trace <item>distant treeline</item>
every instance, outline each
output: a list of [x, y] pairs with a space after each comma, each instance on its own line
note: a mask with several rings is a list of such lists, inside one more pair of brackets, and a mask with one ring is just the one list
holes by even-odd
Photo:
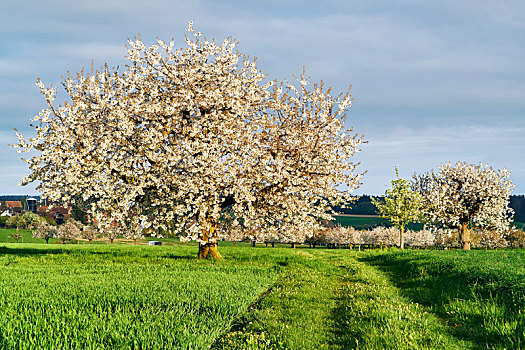
[[514, 211], [515, 212], [514, 217], [514, 221], [521, 222], [525, 222], [525, 195], [511, 195], [510, 198], [510, 205], [509, 205]]
[[[350, 204], [350, 208], [346, 208], [336, 207], [334, 208], [336, 212], [347, 214], [362, 215], [377, 215], [377, 208], [371, 203], [371, 198], [382, 198], [382, 196], [376, 196], [362, 195], [354, 202]], [[521, 222], [525, 222], [525, 195], [510, 195], [510, 207], [515, 211], [514, 217], [514, 221]]]
[[377, 215], [377, 209], [375, 205], [371, 201], [372, 198], [382, 198], [382, 196], [376, 196], [362, 195], [355, 201], [351, 203], [345, 208], [342, 208], [339, 206], [333, 208], [337, 212], [346, 214], [365, 215]]
[[28, 198], [34, 198], [38, 200], [38, 201], [40, 200], [40, 196], [22, 195], [0, 195], [0, 201], [21, 201]]

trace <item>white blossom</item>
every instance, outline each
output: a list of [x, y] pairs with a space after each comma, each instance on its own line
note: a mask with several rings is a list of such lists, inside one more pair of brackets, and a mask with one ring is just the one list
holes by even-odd
[[464, 249], [470, 249], [470, 238], [469, 231], [472, 226], [485, 229], [507, 230], [512, 219], [513, 211], [508, 205], [510, 196], [513, 186], [509, 178], [510, 174], [506, 169], [496, 170], [483, 164], [473, 165], [458, 161], [453, 167], [450, 162], [440, 166], [437, 172], [433, 171], [419, 175], [415, 175], [415, 189], [419, 191], [422, 196], [426, 215], [428, 220], [446, 227], [459, 230], [461, 241]]
[[[298, 87], [289, 82], [264, 82], [265, 76], [257, 67], [255, 61], [235, 51], [236, 43], [231, 37], [221, 43], [203, 38], [194, 31], [190, 21], [185, 48], [173, 50], [173, 42], [159, 41], [147, 48], [139, 37], [128, 42], [128, 65], [122, 73], [105, 66], [98, 71], [68, 75], [63, 84], [71, 100], [58, 106], [52, 104], [57, 91], [37, 82], [49, 106], [34, 118], [37, 137], [27, 139], [18, 134], [20, 140], [16, 146], [20, 152], [35, 150], [40, 154], [27, 160], [31, 172], [20, 183], [39, 182], [38, 188], [43, 197], [53, 201], [73, 202], [76, 195], [92, 204], [88, 211], [99, 230], [123, 234], [130, 227], [141, 225], [156, 233], [157, 229], [176, 231], [184, 240], [198, 240], [202, 245], [217, 244], [219, 219], [226, 209], [244, 229], [260, 230], [276, 237], [282, 236], [292, 241], [298, 241], [313, 234], [322, 219], [331, 219], [331, 206], [350, 200], [350, 192], [359, 186], [361, 175], [355, 173], [356, 164], [349, 162], [362, 142], [362, 137], [344, 128], [345, 112], [351, 101], [349, 92], [334, 98], [324, 84], [311, 84], [303, 72]], [[339, 191], [343, 184], [348, 190]]]

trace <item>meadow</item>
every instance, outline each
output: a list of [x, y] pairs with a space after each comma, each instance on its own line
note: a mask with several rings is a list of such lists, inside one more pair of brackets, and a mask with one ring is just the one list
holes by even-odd
[[188, 349], [380, 349], [387, 348], [402, 349], [425, 348], [434, 349], [525, 348], [525, 252], [521, 250], [473, 251], [400, 250], [395, 249], [358, 251], [342, 249], [274, 248], [221, 242], [222, 261], [197, 261], [195, 245], [148, 246], [116, 245], [6, 243], [0, 246], [0, 349], [79, 349], [158, 349], [165, 348]]

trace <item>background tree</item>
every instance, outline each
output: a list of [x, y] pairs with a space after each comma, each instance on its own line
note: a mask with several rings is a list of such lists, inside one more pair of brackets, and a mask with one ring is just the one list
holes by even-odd
[[[221, 213], [227, 209], [236, 219], [233, 224], [249, 229], [279, 228], [275, 231], [293, 241], [297, 232], [308, 236], [320, 227], [319, 220], [332, 218], [332, 206], [350, 201], [350, 192], [360, 185], [360, 175], [354, 173], [356, 165], [348, 161], [358, 150], [363, 138], [344, 127], [345, 113], [351, 102], [350, 92], [334, 97], [324, 84], [311, 84], [304, 73], [296, 83], [263, 82], [266, 76], [258, 70], [255, 61], [235, 51], [236, 42], [230, 38], [220, 43], [202, 38], [189, 24], [185, 48], [173, 50], [174, 42], [159, 41], [147, 48], [139, 38], [129, 42], [128, 55], [129, 64], [123, 73], [104, 67], [98, 71], [67, 76], [63, 84], [71, 101], [55, 107], [56, 89], [48, 88], [39, 80], [38, 85], [49, 106], [34, 118], [37, 137], [27, 140], [18, 132], [20, 151], [36, 150], [41, 154], [26, 160], [32, 172], [22, 180], [22, 185], [39, 180], [38, 190], [51, 201], [74, 202], [77, 196], [90, 205], [88, 212], [101, 230], [112, 230], [115, 224], [124, 234], [127, 227], [141, 224], [154, 230], [172, 227], [185, 239], [199, 241], [199, 258], [220, 257], [217, 246]], [[340, 185], [345, 185], [348, 191], [339, 191]]]
[[73, 204], [71, 208], [70, 216], [76, 220], [77, 221], [83, 224], [88, 224], [88, 215], [89, 217], [88, 210], [89, 212], [90, 203], [84, 201], [80, 195], [78, 195], [74, 197], [74, 199]]
[[127, 239], [131, 239], [133, 240], [135, 245], [137, 244], [137, 240], [142, 239], [144, 239], [143, 228], [141, 225], [136, 225], [128, 228], [123, 236]]
[[9, 238], [14, 239], [16, 243], [18, 243], [20, 239], [24, 238], [23, 237], [23, 234], [19, 232], [15, 232], [11, 233], [8, 237]]
[[80, 233], [81, 233], [79, 226], [82, 224], [75, 220], [70, 218], [63, 224], [59, 226], [58, 226], [57, 230], [56, 237], [62, 240], [63, 243], [68, 242], [68, 243], [73, 239], [80, 237]]
[[33, 232], [33, 236], [34, 238], [38, 238], [45, 239], [47, 245], [49, 243], [49, 239], [54, 237], [57, 233], [57, 231], [56, 227], [51, 225], [43, 218], [42, 218], [36, 226], [34, 231]]
[[8, 227], [16, 227], [16, 222], [17, 218], [14, 214], [6, 219], [5, 225]]
[[511, 228], [506, 236], [507, 241], [508, 240], [509, 244], [512, 248], [519, 247], [523, 248], [524, 246], [525, 248], [525, 232], [523, 229], [519, 229]]
[[26, 226], [27, 224], [26, 218], [22, 215], [14, 215], [10, 217], [9, 217], [6, 222], [6, 225], [12, 227], [16, 227], [17, 232], [22, 226], [22, 228]]
[[475, 230], [472, 232], [479, 240], [479, 245], [485, 248], [485, 250], [490, 249], [499, 248], [503, 248], [507, 247], [508, 243], [505, 236], [506, 232], [499, 230], [491, 230], [484, 229], [480, 230]]
[[438, 171], [434, 171], [414, 176], [415, 182], [414, 187], [422, 196], [425, 209], [425, 214], [429, 220], [457, 230], [462, 248], [469, 251], [471, 244], [470, 229], [474, 226], [486, 229], [507, 230], [512, 219], [513, 210], [509, 208], [509, 197], [513, 187], [512, 183], [509, 179], [510, 174], [506, 169], [496, 170], [483, 164], [474, 165], [463, 162], [457, 162], [453, 167], [450, 162], [440, 166]]
[[126, 229], [123, 230], [117, 223], [113, 223], [108, 226], [103, 232], [103, 236], [108, 239], [109, 239], [110, 243], [110, 244], [114, 244], [114, 240], [120, 235], [126, 232]]
[[30, 212], [25, 212], [22, 216], [23, 222], [23, 226], [27, 228], [28, 229], [32, 229], [36, 227], [41, 221], [40, 216], [34, 213]]
[[99, 234], [97, 230], [91, 225], [84, 225], [81, 230], [80, 234], [80, 238], [88, 240], [91, 245], [93, 240], [93, 239], [97, 238]]
[[395, 169], [396, 177], [397, 178], [391, 181], [391, 188], [385, 191], [385, 195], [383, 200], [378, 200], [372, 197], [372, 202], [378, 209], [380, 216], [389, 219], [395, 227], [399, 229], [399, 247], [404, 250], [404, 233], [405, 225], [412, 222], [416, 222], [421, 219], [422, 209], [421, 195], [411, 189], [411, 181], [400, 178], [397, 167]]

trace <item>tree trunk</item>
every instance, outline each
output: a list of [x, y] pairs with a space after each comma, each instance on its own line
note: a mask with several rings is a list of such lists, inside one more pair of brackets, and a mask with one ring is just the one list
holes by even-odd
[[48, 244], [49, 240], [49, 237], [45, 237], [46, 244]]
[[232, 244], [233, 247], [235, 247], [235, 243], [237, 242], [233, 241]]
[[201, 240], [199, 246], [198, 259], [206, 259], [210, 256], [215, 259], [222, 259], [222, 257], [218, 250], [218, 238], [217, 231], [218, 225], [212, 218], [207, 218], [207, 224], [208, 228], [203, 228]]
[[401, 226], [400, 229], [400, 249], [404, 249], [404, 226]]
[[113, 244], [114, 240], [114, 238], [110, 238], [110, 244]]
[[272, 248], [274, 248], [275, 244], [273, 241], [271, 244]]
[[296, 247], [296, 243], [294, 242], [295, 243], [291, 243], [291, 248], [295, 249]]
[[462, 223], [459, 229], [459, 236], [461, 245], [463, 250], [470, 250], [470, 231], [468, 227], [469, 223]]
[[256, 245], [256, 241], [252, 241], [252, 247], [255, 247]]

